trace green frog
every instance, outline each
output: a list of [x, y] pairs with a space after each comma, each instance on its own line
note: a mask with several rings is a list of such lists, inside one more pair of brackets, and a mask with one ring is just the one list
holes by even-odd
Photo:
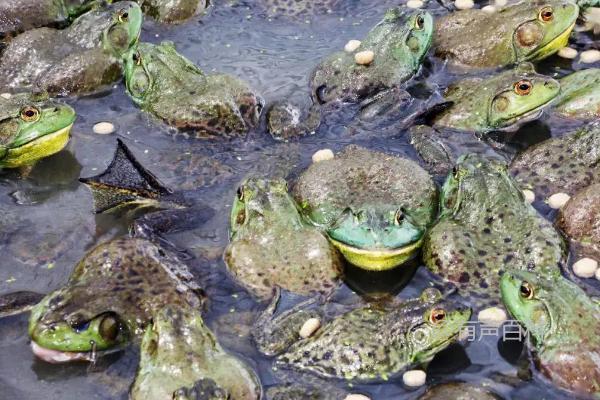
[[557, 386], [580, 396], [600, 396], [600, 365], [598, 361], [600, 354], [600, 322], [597, 317], [600, 310], [598, 303], [590, 297], [577, 285], [562, 277], [553, 279], [525, 271], [508, 271], [501, 279], [501, 289], [502, 299], [509, 312], [528, 332], [530, 345], [540, 371]]
[[70, 132], [76, 117], [75, 111], [69, 106], [48, 100], [46, 95], [24, 93], [0, 98], [0, 168], [17, 168], [30, 166], [39, 160], [61, 151], [68, 143], [70, 136]]
[[[275, 358], [275, 366], [311, 373], [323, 378], [336, 378], [354, 381], [363, 381], [386, 380], [406, 369], [429, 361], [439, 352], [455, 341], [461, 329], [471, 316], [471, 309], [457, 306], [443, 296], [439, 290], [430, 288], [423, 291], [420, 297], [401, 301], [395, 301], [385, 304], [360, 306], [326, 321], [321, 321], [321, 327], [311, 336], [302, 339], [297, 335], [296, 340], [292, 343], [288, 334], [289, 329], [278, 329], [266, 328], [271, 333], [283, 332], [283, 335], [263, 335], [258, 337], [278, 345], [260, 343], [259, 348], [280, 348], [285, 350]], [[277, 322], [284, 326], [290, 323], [295, 324], [299, 321], [292, 315]], [[258, 325], [256, 331], [260, 333], [265, 327]]]
[[600, 123], [592, 123], [560, 137], [551, 138], [530, 147], [514, 158], [510, 165], [510, 172], [522, 188], [533, 190], [538, 196], [545, 198], [553, 194], [561, 192], [573, 195], [579, 190], [595, 182], [600, 182]]
[[378, 271], [394, 268], [416, 256], [420, 249], [425, 231], [432, 224], [437, 213], [438, 190], [430, 175], [416, 163], [411, 160], [351, 145], [347, 147], [332, 159], [314, 163], [299, 176], [293, 188], [293, 194], [302, 212], [309, 221], [326, 232], [330, 240], [352, 264], [364, 269]]
[[[334, 108], [340, 104], [357, 104], [369, 114], [378, 114], [374, 109], [383, 109], [391, 105], [397, 98], [399, 103], [405, 104], [402, 99], [408, 94], [399, 87], [417, 72], [431, 44], [433, 33], [433, 18], [429, 13], [422, 11], [404, 11], [397, 7], [387, 11], [382, 21], [374, 27], [356, 49], [351, 52], [345, 51], [336, 52], [322, 61], [315, 69], [310, 78], [311, 97], [313, 105], [305, 117], [295, 106], [285, 103], [274, 106], [267, 117], [269, 131], [277, 138], [286, 139], [293, 136], [314, 132], [320, 126], [322, 107]], [[358, 64], [355, 58], [357, 54], [365, 51], [371, 51], [375, 54], [372, 62], [365, 64]]]
[[137, 0], [145, 14], [150, 16], [156, 20], [163, 23], [180, 23], [185, 21], [193, 16], [206, 10], [210, 4], [209, 0]]
[[229, 270], [236, 280], [259, 298], [271, 298], [274, 287], [278, 286], [293, 292], [305, 295], [317, 293], [325, 294], [335, 289], [343, 268], [343, 258], [319, 230], [305, 223], [287, 189], [287, 182], [283, 179], [265, 179], [250, 176], [239, 187], [232, 207], [230, 224], [231, 232], [231, 242], [226, 249], [224, 257]]
[[454, 169], [448, 176], [442, 189], [440, 217], [428, 233], [423, 248], [423, 256], [426, 266], [445, 281], [456, 285], [462, 293], [472, 295], [476, 304], [497, 304], [499, 278], [509, 267], [516, 267], [551, 276], [560, 274], [560, 265], [565, 261], [566, 251], [562, 238], [550, 222], [545, 219], [525, 200], [522, 192], [510, 175], [504, 163], [473, 154], [460, 157]]
[[544, 110], [560, 94], [560, 86], [559, 82], [549, 77], [536, 73], [532, 63], [522, 63], [514, 69], [495, 74], [486, 78], [466, 78], [454, 83], [447, 88], [444, 94], [444, 98], [450, 105], [433, 118], [434, 127], [450, 128], [484, 134], [493, 130], [514, 130], [524, 123], [538, 118]]
[[[99, 0], [5, 0], [0, 3], [0, 43], [12, 36], [31, 29], [47, 26], [58, 27], [64, 28], [76, 17], [103, 3]], [[106, 3], [112, 2], [109, 0]]]
[[496, 68], [526, 61], [537, 61], [556, 53], [559, 49], [567, 45], [570, 34], [574, 27], [579, 14], [579, 8], [575, 3], [565, 0], [548, 0], [536, 2], [521, 2], [505, 6], [493, 13], [488, 13], [480, 9], [472, 9], [457, 11], [436, 19], [434, 42], [435, 53], [438, 57], [449, 60], [455, 64], [467, 68]]
[[560, 95], [556, 98], [553, 104], [554, 109], [554, 113], [566, 118], [570, 118], [588, 120], [596, 120], [600, 119], [600, 68], [592, 68], [577, 71], [560, 79], [561, 91]]
[[170, 305], [159, 311], [153, 318], [152, 324], [146, 328], [141, 345], [140, 362], [136, 378], [130, 392], [130, 400], [161, 400], [165, 399], [214, 400], [222, 399], [261, 400], [262, 388], [254, 371], [243, 362], [224, 350], [204, 322], [198, 311], [184, 307], [175, 307]]
[[117, 349], [128, 342], [140, 338], [158, 311], [167, 305], [200, 308], [203, 301], [202, 292], [185, 265], [172, 254], [161, 247], [146, 239], [124, 237], [102, 244], [93, 249], [77, 264], [65, 286], [50, 293], [32, 309], [29, 323], [32, 351], [41, 359], [53, 363], [77, 360], [94, 360], [97, 355]]
[[76, 19], [67, 29], [40, 28], [31, 30], [19, 35], [9, 43], [0, 60], [0, 90], [7, 91], [34, 88], [46, 91], [51, 95], [74, 95], [91, 93], [118, 80], [122, 75], [122, 58], [137, 42], [141, 30], [142, 18], [141, 10], [137, 4], [125, 1], [116, 3], [105, 8], [92, 10]]
[[418, 400], [446, 400], [450, 399], [455, 400], [498, 400], [501, 398], [493, 393], [479, 386], [477, 386], [463, 382], [449, 382], [451, 383], [438, 384], [428, 389], [423, 395], [418, 398]]
[[141, 109], [161, 119], [171, 126], [194, 132], [198, 137], [229, 137], [242, 136], [257, 125], [264, 105], [263, 99], [243, 81], [235, 77], [224, 74], [205, 75], [198, 67], [177, 52], [172, 42], [164, 42], [159, 45], [142, 43], [128, 55], [126, 60], [125, 77], [128, 94]]
[[557, 226], [580, 248], [580, 252], [584, 255], [590, 257], [600, 260], [600, 183], [595, 183], [579, 191], [560, 209], [557, 221]]

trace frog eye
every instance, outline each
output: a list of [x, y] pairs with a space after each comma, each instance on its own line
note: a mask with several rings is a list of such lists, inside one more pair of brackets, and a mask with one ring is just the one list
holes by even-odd
[[423, 16], [422, 15], [418, 15], [415, 20], [415, 29], [420, 30], [422, 30], [423, 29], [425, 24], [425, 20]]
[[109, 315], [104, 317], [100, 323], [99, 327], [99, 331], [100, 335], [104, 340], [109, 342], [114, 341], [117, 337], [119, 333], [119, 322], [113, 315]]
[[402, 209], [398, 209], [395, 213], [394, 218], [394, 224], [397, 225], [401, 225], [405, 218]]
[[445, 310], [441, 309], [433, 309], [430, 313], [429, 317], [429, 321], [433, 324], [438, 324], [444, 321], [446, 316], [446, 314]]
[[118, 12], [118, 21], [122, 23], [124, 23], [128, 22], [128, 18], [129, 16], [127, 11], [123, 9]]
[[454, 166], [452, 170], [452, 175], [454, 179], [458, 178], [458, 173], [459, 171], [457, 166]]
[[245, 195], [244, 196], [245, 189], [244, 191], [244, 186], [239, 186], [236, 193], [237, 193], [237, 197], [239, 201], [244, 201]]
[[136, 65], [141, 65], [141, 57], [140, 53], [136, 51], [133, 55], [132, 58]]
[[518, 95], [523, 96], [528, 95], [531, 91], [533, 87], [532, 83], [530, 81], [526, 80], [522, 80], [515, 83], [514, 88], [515, 91]]
[[542, 21], [547, 22], [552, 21], [554, 17], [553, 12], [553, 8], [549, 6], [546, 6], [541, 9], [539, 13], [539, 19]]
[[31, 106], [27, 106], [22, 109], [20, 113], [20, 117], [23, 121], [28, 122], [34, 122], [40, 119], [40, 112], [38, 108]]
[[534, 287], [528, 282], [524, 281], [521, 285], [519, 291], [520, 296], [525, 299], [532, 299], [534, 296]]

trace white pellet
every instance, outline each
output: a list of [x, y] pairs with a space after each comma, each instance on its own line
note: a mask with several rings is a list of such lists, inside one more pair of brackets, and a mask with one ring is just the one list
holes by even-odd
[[535, 201], [535, 193], [532, 191], [528, 189], [524, 189], [522, 192], [526, 201], [527, 202], [531, 204], [532, 203]]
[[582, 258], [573, 264], [572, 268], [574, 273], [579, 277], [584, 278], [591, 278], [595, 276], [598, 269], [598, 263], [596, 260], [589, 258]]
[[5, 99], [9, 99], [13, 96], [9, 93], [2, 93], [1, 95], [0, 93], [0, 97], [4, 98]]
[[594, 63], [600, 61], [600, 50], [586, 50], [588, 51], [583, 51], [580, 55], [580, 61], [583, 63]]
[[370, 398], [364, 395], [360, 394], [349, 394], [343, 399], [346, 400], [371, 400]]
[[550, 207], [554, 209], [559, 209], [561, 208], [569, 201], [570, 197], [568, 194], [564, 193], [560, 192], [562, 193], [557, 193], [552, 195], [549, 197], [547, 202]]
[[374, 59], [374, 52], [370, 50], [365, 50], [367, 51], [362, 51], [355, 54], [355, 62], [360, 65], [368, 65], [372, 63]]
[[94, 125], [93, 128], [94, 133], [104, 135], [113, 133], [115, 130], [115, 128], [113, 124], [109, 122], [99, 122]]
[[577, 50], [570, 47], [564, 47], [559, 50], [558, 53], [559, 56], [566, 59], [574, 59], [576, 58], [578, 54]]
[[507, 5], [507, 0], [495, 0], [495, 2], [494, 2], [497, 7], [502, 7]]
[[421, 0], [408, 0], [406, 4], [406, 5], [408, 8], [417, 9], [421, 8], [424, 6], [424, 2]]
[[478, 314], [478, 320], [483, 324], [489, 326], [496, 327], [500, 327], [505, 320], [507, 319], [507, 315], [505, 311], [501, 308], [497, 307], [492, 307], [482, 310]]
[[351, 53], [353, 52], [360, 46], [361, 42], [362, 41], [356, 40], [349, 40], [344, 47], [344, 50], [349, 53]]
[[307, 338], [311, 336], [320, 328], [321, 324], [319, 319], [317, 318], [308, 318], [302, 326], [299, 332], [300, 337], [305, 338]]
[[322, 149], [315, 152], [312, 156], [312, 162], [315, 163], [322, 161], [330, 160], [334, 158], [334, 154], [332, 150], [330, 149]]
[[485, 6], [480, 9], [484, 12], [491, 14], [495, 13], [497, 10], [495, 6], [489, 5], [487, 5]]
[[455, 3], [455, 7], [460, 10], [469, 9], [473, 8], [474, 6], [474, 1], [472, 0], [456, 0]]
[[406, 386], [415, 387], [424, 385], [426, 380], [426, 373], [421, 370], [408, 370], [403, 375], [403, 381]]
[[596, 270], [595, 274], [595, 278], [598, 280], [600, 280], [600, 268]]

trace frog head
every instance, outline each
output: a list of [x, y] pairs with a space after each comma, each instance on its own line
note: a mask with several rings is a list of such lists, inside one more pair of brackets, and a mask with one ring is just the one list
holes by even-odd
[[70, 132], [76, 116], [75, 112], [70, 106], [50, 101], [43, 95], [18, 94], [8, 98], [0, 98], [0, 168], [15, 168], [30, 165], [41, 159], [56, 153], [63, 149], [69, 140]]
[[103, 31], [103, 37], [102, 41], [104, 50], [118, 59], [124, 58], [132, 49], [136, 47], [141, 31], [141, 27], [143, 19], [141, 8], [135, 3], [126, 1], [128, 2], [120, 2], [111, 6], [109, 10], [112, 14], [109, 24]]

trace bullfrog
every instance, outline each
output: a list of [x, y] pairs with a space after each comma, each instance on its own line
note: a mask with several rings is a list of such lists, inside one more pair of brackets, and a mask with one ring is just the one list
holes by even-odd
[[439, 384], [428, 389], [423, 395], [418, 398], [418, 400], [445, 400], [449, 399], [458, 400], [498, 400], [501, 398], [493, 393], [479, 386], [472, 385], [464, 382], [449, 382], [451, 383]]
[[595, 182], [600, 182], [600, 123], [592, 123], [560, 137], [551, 138], [531, 146], [515, 157], [510, 166], [510, 172], [522, 188], [532, 190], [539, 196], [545, 198], [555, 193], [562, 192], [573, 195], [579, 190]]
[[[198, 311], [187, 307], [179, 307], [168, 305], [154, 316], [151, 325], [147, 327], [142, 339], [138, 372], [130, 393], [130, 400], [161, 400], [165, 399], [214, 400], [220, 399], [259, 400], [262, 394], [262, 388], [254, 371], [243, 362], [223, 349], [214, 335], [204, 322]], [[205, 397], [200, 396], [204, 392]]]
[[560, 266], [565, 260], [565, 245], [560, 235], [549, 221], [545, 219], [525, 200], [522, 192], [508, 172], [506, 164], [474, 154], [460, 156], [454, 169], [448, 176], [442, 188], [440, 217], [427, 235], [423, 248], [423, 256], [426, 266], [445, 281], [456, 285], [461, 293], [473, 295], [476, 304], [494, 304], [498, 302], [498, 290], [499, 278], [507, 268], [514, 266], [550, 276], [560, 274]]
[[163, 23], [180, 23], [190, 18], [196, 14], [202, 12], [207, 9], [210, 3], [208, 0], [137, 0], [145, 14], [150, 16], [156, 20]]
[[421, 246], [425, 230], [432, 224], [437, 212], [438, 190], [429, 174], [416, 163], [411, 160], [351, 145], [347, 147], [332, 159], [314, 163], [299, 176], [292, 190], [293, 195], [301, 210], [310, 222], [326, 232], [330, 240], [341, 252], [348, 261], [363, 269], [379, 271], [393, 268], [416, 256]]
[[[0, 43], [9, 37], [28, 30], [45, 26], [60, 27], [64, 28], [73, 19], [89, 10], [103, 3], [99, 0], [5, 0], [0, 3]], [[110, 4], [110, 0], [105, 2]]]
[[558, 81], [546, 76], [537, 74], [531, 63], [521, 63], [516, 68], [495, 74], [485, 78], [479, 77], [473, 77], [462, 79], [452, 84], [445, 90], [444, 98], [450, 105], [433, 118], [434, 126], [474, 132], [484, 134], [493, 130], [514, 130], [523, 123], [538, 118], [542, 112], [560, 93], [560, 85]]
[[10, 42], [0, 60], [0, 90], [7, 91], [35, 88], [46, 91], [51, 95], [71, 95], [91, 93], [118, 80], [122, 74], [122, 58], [127, 51], [136, 45], [141, 28], [142, 14], [138, 5], [132, 2], [118, 2], [105, 8], [92, 10], [76, 19], [71, 26], [62, 30], [44, 27], [28, 31], [19, 35]]
[[259, 298], [271, 298], [274, 286], [278, 286], [293, 292], [306, 295], [313, 293], [327, 293], [332, 291], [342, 273], [343, 265], [343, 258], [319, 230], [305, 223], [288, 191], [287, 182], [283, 179], [266, 179], [255, 177], [249, 177], [239, 187], [232, 207], [230, 224], [231, 234], [231, 242], [226, 248], [224, 257], [229, 270], [236, 280]]
[[557, 221], [557, 226], [571, 239], [581, 248], [581, 252], [585, 255], [600, 260], [600, 183], [596, 183], [585, 188], [578, 192], [560, 209]]
[[496, 68], [526, 61], [536, 61], [550, 56], [566, 45], [579, 13], [579, 8], [575, 3], [565, 0], [549, 0], [536, 2], [521, 2], [503, 7], [493, 14], [479, 9], [472, 9], [457, 11], [436, 19], [434, 41], [435, 55], [467, 68]]
[[600, 119], [600, 68], [592, 68], [577, 71], [560, 79], [561, 91], [560, 95], [555, 99], [553, 105], [555, 113], [566, 118], [571, 118], [589, 120], [595, 120]]
[[177, 52], [172, 42], [163, 42], [159, 45], [142, 43], [128, 55], [126, 60], [125, 77], [128, 94], [141, 109], [163, 120], [168, 124], [178, 128], [195, 132], [198, 137], [232, 137], [245, 135], [249, 130], [257, 125], [264, 103], [263, 99], [243, 81], [233, 76], [222, 74], [205, 75], [198, 67]]
[[586, 295], [584, 291], [571, 281], [561, 277], [553, 279], [525, 271], [508, 271], [501, 279], [501, 289], [502, 299], [509, 312], [529, 333], [529, 342], [539, 370], [557, 386], [578, 395], [600, 395], [600, 365], [598, 361], [600, 354], [600, 322], [597, 317], [600, 310], [598, 303]]
[[185, 265], [172, 254], [148, 239], [123, 237], [99, 245], [93, 249], [77, 264], [65, 286], [50, 293], [32, 309], [29, 323], [32, 351], [40, 358], [49, 362], [62, 362], [81, 359], [89, 360], [100, 354], [117, 349], [128, 342], [140, 338], [156, 313], [166, 305], [180, 305], [199, 309], [203, 301], [202, 292]]
[[[268, 120], [268, 128], [275, 137], [285, 139], [296, 135], [310, 133], [319, 127], [323, 107], [334, 108], [340, 104], [356, 104], [372, 113], [374, 108], [383, 108], [393, 103], [397, 98], [400, 103], [405, 103], [401, 99], [408, 94], [399, 87], [417, 72], [431, 44], [433, 33], [433, 20], [431, 15], [424, 11], [406, 11], [399, 8], [394, 8], [387, 11], [382, 21], [369, 32], [358, 48], [351, 52], [344, 51], [336, 52], [326, 58], [315, 68], [310, 78], [310, 87], [312, 106], [305, 117], [295, 106], [286, 103], [278, 104], [269, 111]], [[364, 51], [371, 51], [375, 54], [373, 61], [367, 65], [358, 64], [355, 59], [356, 54]]]
[[16, 168], [28, 166], [41, 159], [61, 151], [68, 143], [70, 136], [70, 132], [76, 117], [75, 111], [68, 105], [48, 100], [46, 95], [33, 93], [22, 93], [8, 97], [0, 97], [0, 168]]
[[[274, 362], [275, 366], [311, 373], [323, 378], [335, 378], [357, 381], [387, 380], [405, 369], [431, 360], [434, 355], [455, 341], [461, 329], [471, 316], [471, 309], [458, 306], [443, 296], [439, 290], [432, 288], [424, 290], [420, 297], [401, 301], [394, 301], [384, 304], [375, 304], [360, 306], [326, 321], [321, 321], [321, 327], [310, 337], [298, 340], [276, 357]], [[289, 335], [274, 335], [267, 339], [275, 343], [281, 340], [289, 344]], [[281, 321], [282, 325], [297, 320], [291, 317]], [[255, 329], [263, 329], [260, 325]], [[271, 347], [286, 347], [272, 345]]]

